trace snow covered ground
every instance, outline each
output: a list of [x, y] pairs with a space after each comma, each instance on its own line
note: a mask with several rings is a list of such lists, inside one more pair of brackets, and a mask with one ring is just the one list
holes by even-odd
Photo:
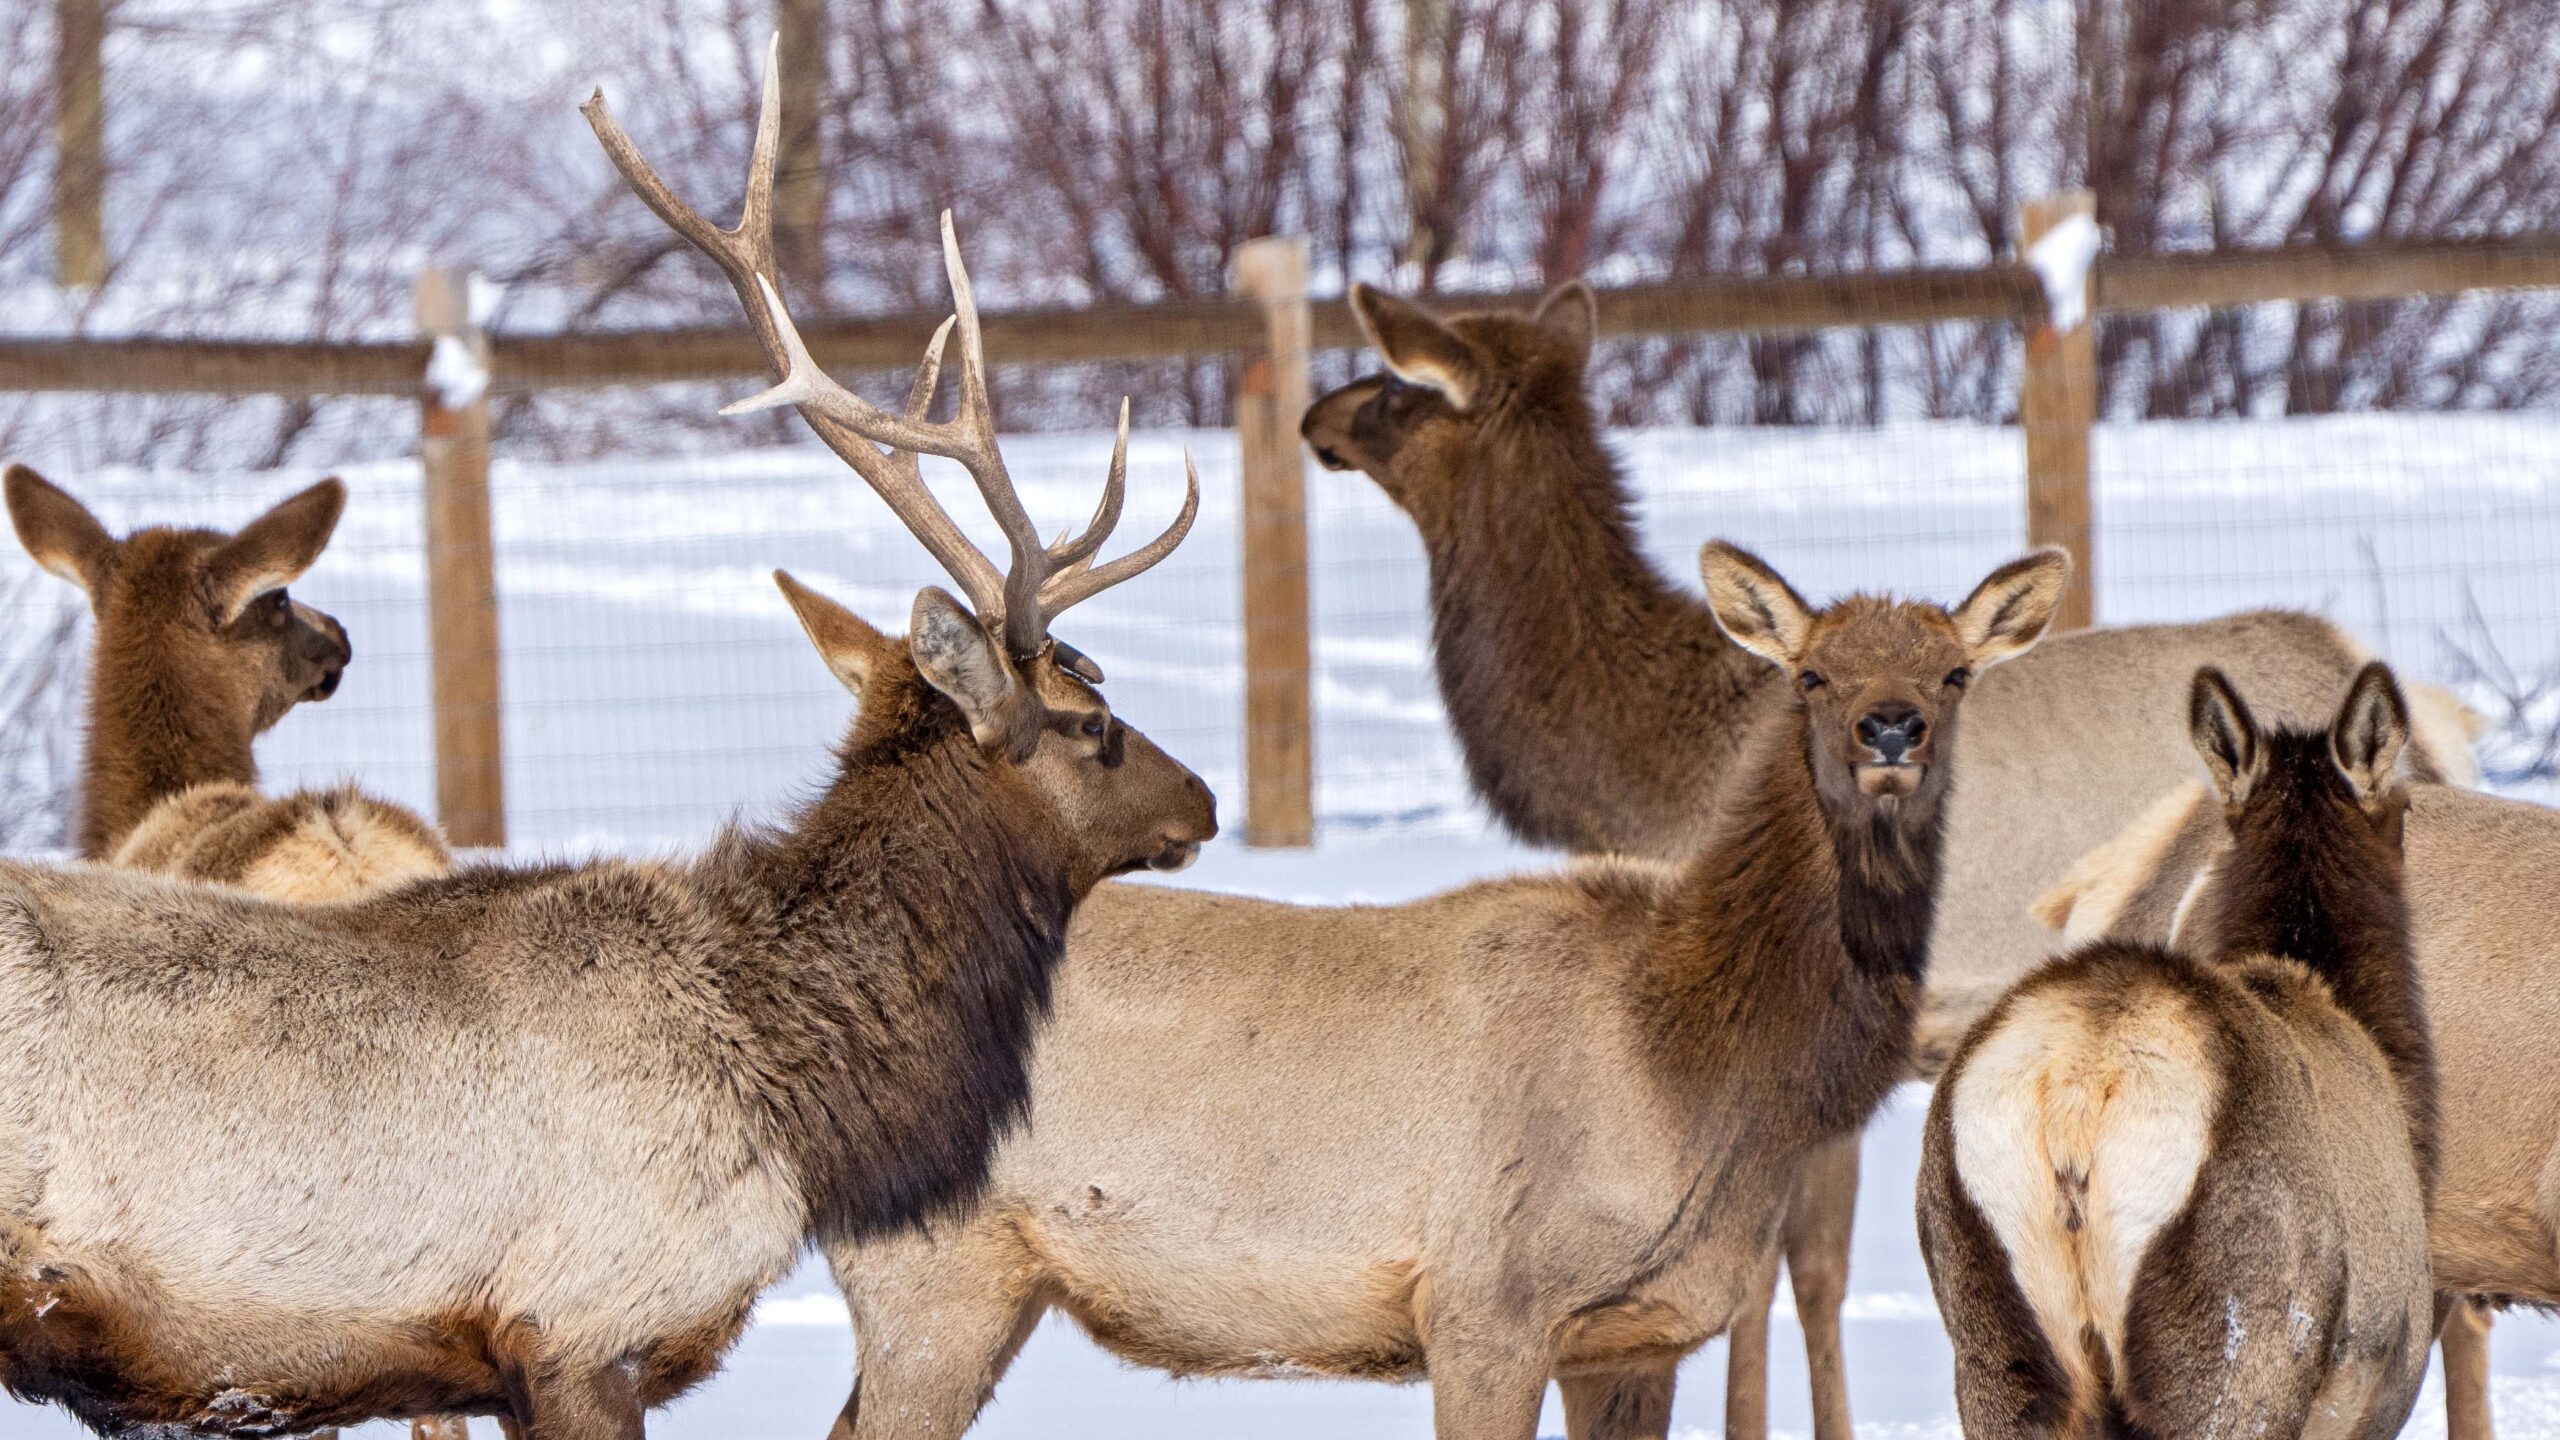
[[[499, 469], [496, 481], [512, 842], [523, 854], [689, 848], [732, 813], [772, 818], [818, 780], [850, 706], [808, 650], [765, 576], [777, 564], [893, 627], [931, 564], [833, 457], [807, 448], [707, 459]], [[2143, 425], [2103, 429], [2097, 443], [2100, 613], [2111, 622], [2177, 619], [2272, 603], [2322, 608], [2415, 673], [2457, 679], [2456, 650], [2501, 652], [2527, 713], [2560, 708], [2538, 685], [2560, 662], [2560, 419], [2536, 415]], [[1361, 477], [1311, 473], [1322, 845], [1312, 853], [1254, 853], [1222, 841], [1183, 882], [1317, 901], [1401, 899], [1479, 875], [1553, 863], [1492, 837], [1468, 798], [1428, 674], [1424, 573], [1412, 529]], [[1958, 425], [1910, 425], [1880, 431], [1639, 430], [1618, 442], [1644, 499], [1643, 534], [1661, 568], [1688, 581], [1700, 541], [1721, 535], [1757, 547], [1810, 594], [1883, 586], [1948, 599], [2024, 542], [2017, 433]], [[1205, 504], [1195, 537], [1167, 566], [1072, 613], [1059, 628], [1104, 664], [1119, 712], [1237, 798], [1238, 649], [1233, 437], [1209, 432], [1136, 437], [1124, 545], [1160, 526], [1176, 502], [1182, 445], [1199, 455]], [[432, 799], [415, 467], [389, 464], [347, 472], [356, 496], [336, 546], [296, 593], [347, 621], [358, 657], [338, 698], [289, 717], [261, 750], [275, 785], [351, 776], [422, 807]], [[1428, 1394], [1418, 1388], [1300, 1382], [1172, 1382], [1118, 1365], [1054, 1322], [1034, 1337], [977, 1433], [993, 1437], [1360, 1437], [1428, 1434]], [[1870, 1132], [1848, 1341], [1854, 1404], [1867, 1435], [1952, 1435], [1949, 1365], [1913, 1242], [1909, 1198], [1924, 1091], [1901, 1094]], [[660, 1437], [819, 1436], [851, 1380], [851, 1340], [823, 1272], [807, 1269], [778, 1291], [725, 1373], [652, 1424]], [[116, 525], [171, 518], [233, 525], [316, 475], [192, 476], [54, 474]], [[2496, 1330], [2502, 1433], [2560, 1436], [2560, 1327], [2519, 1315]], [[1015, 477], [1046, 528], [1082, 518], [1100, 479], [1107, 436], [1029, 436], [1008, 445]], [[1719, 1433], [1723, 1355], [1718, 1344], [1685, 1370], [1678, 1429]], [[1771, 1408], [1781, 1431], [1807, 1431], [1801, 1350], [1781, 1324]], [[0, 1438], [58, 1440], [75, 1432], [61, 1415], [0, 1402]], [[965, 480], [936, 476], [954, 516], [994, 545]], [[0, 618], [0, 636], [30, 635], [59, 586]], [[16, 547], [0, 543], [0, 583], [26, 571]], [[2411, 1433], [2442, 1432], [2432, 1396]]]

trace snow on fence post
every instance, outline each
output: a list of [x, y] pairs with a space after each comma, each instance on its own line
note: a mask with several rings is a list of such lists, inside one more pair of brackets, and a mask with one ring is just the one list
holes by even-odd
[[1311, 325], [1306, 290], [1308, 243], [1303, 236], [1254, 239], [1238, 247], [1233, 260], [1233, 289], [1259, 304], [1265, 321], [1262, 345], [1240, 358], [1235, 405], [1240, 458], [1245, 704], [1246, 842], [1256, 846], [1305, 846], [1313, 843], [1311, 661], [1304, 472], [1298, 426], [1311, 398], [1309, 359]]
[[2041, 278], [2048, 307], [2044, 319], [2025, 334], [2019, 412], [2026, 443], [2027, 533], [2030, 545], [2059, 544], [2070, 552], [2076, 568], [2056, 620], [2056, 629], [2082, 629], [2095, 622], [2091, 511], [2091, 432], [2096, 418], [2097, 378], [2091, 270], [2099, 245], [2092, 193], [2079, 191], [2023, 203], [2018, 214], [2019, 253]]
[[420, 393], [427, 592], [439, 820], [456, 846], [499, 847], [505, 844], [499, 644], [489, 494], [490, 423], [488, 401], [491, 349], [473, 301], [479, 282], [469, 269], [432, 267], [420, 272], [415, 291], [415, 315], [421, 338], [433, 341]]

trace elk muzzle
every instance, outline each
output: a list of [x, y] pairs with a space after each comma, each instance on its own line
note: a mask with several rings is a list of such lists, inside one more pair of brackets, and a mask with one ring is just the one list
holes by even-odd
[[352, 657], [351, 641], [342, 624], [333, 616], [297, 602], [293, 606], [296, 623], [292, 649], [311, 675], [301, 696], [307, 701], [325, 701], [334, 694]]
[[1188, 813], [1165, 832], [1160, 850], [1144, 862], [1145, 868], [1161, 873], [1174, 873], [1188, 868], [1197, 858], [1202, 847], [1218, 833], [1214, 795], [1198, 777], [1186, 772], [1184, 778]]
[[1314, 401], [1303, 418], [1300, 428], [1303, 439], [1322, 466], [1335, 471], [1373, 471], [1389, 457], [1372, 453], [1376, 446], [1361, 444], [1360, 430], [1377, 430], [1377, 425], [1361, 425], [1362, 410], [1384, 390], [1383, 377], [1369, 375], [1334, 390]]
[[1929, 724], [1917, 707], [1901, 702], [1889, 702], [1872, 707], [1855, 725], [1856, 735], [1868, 758], [1856, 765], [1860, 791], [1874, 797], [1907, 795], [1916, 791], [1925, 772], [1924, 746]]

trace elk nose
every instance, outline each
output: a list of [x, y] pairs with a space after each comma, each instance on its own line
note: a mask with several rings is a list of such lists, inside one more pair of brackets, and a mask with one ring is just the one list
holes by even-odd
[[1887, 764], [1899, 763], [1910, 750], [1918, 746], [1926, 732], [1926, 721], [1917, 708], [1907, 704], [1889, 704], [1872, 709], [1856, 726], [1858, 738]]

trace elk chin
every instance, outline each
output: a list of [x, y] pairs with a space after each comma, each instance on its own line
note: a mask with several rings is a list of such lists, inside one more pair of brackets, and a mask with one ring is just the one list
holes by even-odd
[[1168, 841], [1164, 848], [1145, 863], [1145, 868], [1160, 873], [1176, 873], [1189, 868], [1196, 860], [1201, 852], [1201, 843], [1193, 841]]
[[1858, 789], [1869, 798], [1892, 799], [1907, 797], [1917, 792], [1926, 774], [1926, 765], [1907, 762], [1889, 763], [1876, 762], [1858, 765], [1855, 771]]

